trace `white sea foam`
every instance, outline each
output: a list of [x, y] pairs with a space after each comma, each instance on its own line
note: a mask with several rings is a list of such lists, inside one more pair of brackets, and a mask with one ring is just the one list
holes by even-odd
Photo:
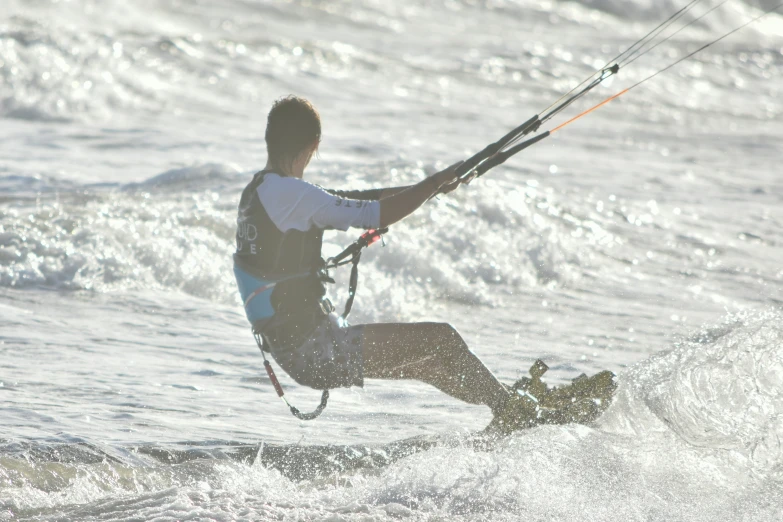
[[478, 449], [457, 440], [415, 454], [368, 476], [360, 474], [299, 483], [257, 464], [210, 458], [174, 464], [148, 462], [143, 468], [137, 457], [109, 449], [113, 454], [67, 445], [53, 452], [60, 463], [42, 461], [41, 448], [9, 448], [38, 461], [35, 465], [3, 457], [9, 487], [2, 492], [5, 506], [43, 517], [107, 520], [140, 517], [291, 519], [310, 518], [357, 520], [367, 517], [444, 517], [463, 521], [486, 517], [508, 521], [524, 517], [644, 520], [711, 520], [718, 515], [728, 520], [775, 520], [783, 510], [780, 488], [780, 392], [777, 388], [783, 369], [781, 314], [772, 311], [727, 317], [723, 324], [698, 333], [624, 373], [616, 401], [596, 427], [544, 427], [515, 435], [491, 449]]

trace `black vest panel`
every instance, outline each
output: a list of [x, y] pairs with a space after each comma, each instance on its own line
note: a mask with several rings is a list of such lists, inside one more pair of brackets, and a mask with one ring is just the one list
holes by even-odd
[[317, 275], [317, 271], [324, 266], [321, 251], [324, 229], [314, 228], [304, 232], [296, 230], [280, 231], [271, 219], [261, 203], [257, 191], [258, 186], [262, 183], [267, 172], [258, 172], [242, 193], [238, 209], [236, 241], [237, 247], [234, 259], [238, 266], [250, 274], [266, 280], [279, 280], [290, 276], [310, 274], [306, 277], [299, 277], [278, 283], [274, 289], [271, 300], [276, 316], [293, 316], [320, 300], [325, 294], [324, 284]]

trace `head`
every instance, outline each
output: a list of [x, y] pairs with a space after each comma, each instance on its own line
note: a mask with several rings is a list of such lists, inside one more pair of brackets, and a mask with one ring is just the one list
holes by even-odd
[[301, 176], [303, 171], [316, 151], [320, 142], [321, 130], [320, 116], [311, 103], [303, 98], [291, 95], [276, 101], [269, 113], [265, 137], [268, 155], [268, 167], [275, 170], [280, 174], [288, 176]]

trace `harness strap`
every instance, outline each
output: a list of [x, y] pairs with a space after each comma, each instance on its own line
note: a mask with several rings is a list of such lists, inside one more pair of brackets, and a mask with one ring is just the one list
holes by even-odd
[[290, 404], [286, 398], [282, 387], [274, 372], [270, 362], [266, 357], [264, 351], [264, 342], [261, 334], [254, 332], [254, 337], [263, 357], [265, 369], [274, 387], [277, 394], [288, 407], [292, 414], [297, 418], [304, 421], [312, 420], [320, 416], [327, 405], [329, 397], [329, 390], [323, 390], [320, 403], [316, 409], [309, 413], [302, 413], [297, 408]]
[[[362, 249], [381, 239], [388, 228], [377, 230], [373, 229], [366, 232], [354, 243], [337, 256], [331, 259], [317, 272], [321, 281], [335, 283], [328, 275], [328, 269], [337, 267], [350, 262], [352, 266], [349, 285], [349, 294], [341, 319], [346, 319], [350, 312], [354, 301], [358, 285], [358, 265], [360, 261]], [[320, 416], [327, 405], [329, 397], [329, 390], [323, 390], [320, 403], [315, 410], [309, 413], [302, 413], [288, 401], [271, 365], [265, 354], [265, 342], [261, 333], [254, 330], [253, 335], [262, 354], [265, 369], [276, 392], [296, 418], [305, 421], [312, 420]], [[305, 275], [294, 275], [284, 279], [270, 283], [257, 289], [249, 295], [244, 304], [246, 308], [255, 297], [272, 288], [277, 284], [285, 280]], [[322, 311], [327, 314], [335, 309], [328, 300], [322, 300], [320, 304]], [[334, 333], [332, 333], [332, 342], [336, 343]], [[351, 256], [350, 261], [342, 261]], [[329, 310], [325, 309], [325, 305]]]

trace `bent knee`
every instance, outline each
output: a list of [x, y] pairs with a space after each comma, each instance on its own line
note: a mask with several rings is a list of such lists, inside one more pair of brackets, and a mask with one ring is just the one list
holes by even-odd
[[462, 343], [463, 341], [459, 333], [453, 325], [447, 323], [430, 322], [432, 323], [426, 323], [432, 335], [437, 342], [455, 342]]
[[438, 323], [443, 332], [443, 335], [451, 337], [460, 338], [461, 340], [461, 336], [455, 327], [449, 323]]

